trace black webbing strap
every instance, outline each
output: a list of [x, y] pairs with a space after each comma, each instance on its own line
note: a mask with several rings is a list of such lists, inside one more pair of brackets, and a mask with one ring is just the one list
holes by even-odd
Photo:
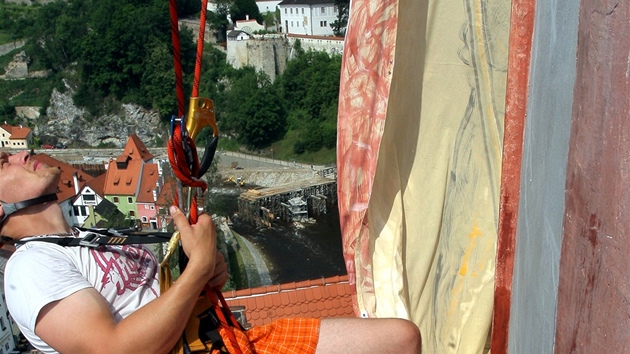
[[16, 244], [22, 244], [33, 241], [40, 241], [54, 243], [63, 246], [77, 246], [90, 247], [94, 248], [103, 245], [117, 245], [140, 244], [160, 243], [169, 241], [171, 235], [167, 233], [157, 233], [144, 235], [138, 234], [134, 234], [110, 233], [106, 231], [96, 231], [88, 230], [87, 233], [83, 232], [84, 237], [39, 237], [26, 240], [17, 241]]

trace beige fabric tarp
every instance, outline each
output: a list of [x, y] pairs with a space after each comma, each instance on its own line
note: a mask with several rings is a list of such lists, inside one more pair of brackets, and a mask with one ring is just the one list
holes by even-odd
[[356, 285], [356, 312], [365, 317], [398, 317], [412, 319], [421, 329], [424, 353], [483, 353], [491, 324], [498, 214], [510, 3], [505, 0], [406, 0], [352, 1], [342, 66], [338, 128], [338, 192], [345, 260], [351, 282]]

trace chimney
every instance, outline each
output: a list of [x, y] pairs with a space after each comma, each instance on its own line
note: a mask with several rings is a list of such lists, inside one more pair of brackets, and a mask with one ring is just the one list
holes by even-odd
[[75, 192], [75, 195], [78, 195], [79, 193], [79, 185], [78, 176], [77, 172], [74, 172], [73, 175], [73, 180]]

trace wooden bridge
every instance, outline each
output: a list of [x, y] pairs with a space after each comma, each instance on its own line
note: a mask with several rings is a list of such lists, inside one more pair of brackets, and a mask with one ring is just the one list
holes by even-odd
[[[274, 220], [290, 221], [299, 220], [324, 213], [337, 202], [337, 185], [336, 180], [319, 176], [313, 179], [268, 188], [249, 190], [241, 194], [238, 200], [239, 217], [254, 224], [270, 226]], [[301, 200], [306, 203], [295, 203], [294, 200]]]

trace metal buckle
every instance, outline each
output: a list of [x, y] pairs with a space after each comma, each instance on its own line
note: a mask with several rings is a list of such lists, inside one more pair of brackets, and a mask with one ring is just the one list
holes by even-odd
[[82, 246], [88, 247], [95, 248], [99, 246], [98, 242], [102, 236], [96, 233], [88, 233], [87, 235], [82, 238], [79, 242], [79, 245]]

